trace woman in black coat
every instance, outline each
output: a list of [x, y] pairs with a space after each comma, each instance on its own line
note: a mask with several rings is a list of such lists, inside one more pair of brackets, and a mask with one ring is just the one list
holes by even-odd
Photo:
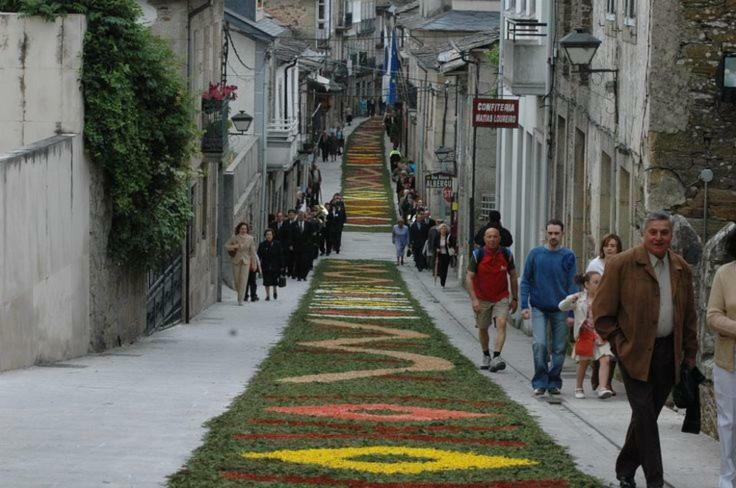
[[448, 271], [452, 258], [456, 253], [457, 242], [454, 236], [450, 234], [450, 229], [448, 225], [443, 223], [439, 225], [439, 232], [434, 236], [434, 240], [431, 244], [435, 258], [435, 275], [440, 277], [441, 287], [445, 287]]
[[284, 263], [282, 249], [280, 243], [274, 239], [274, 231], [268, 228], [265, 232], [265, 240], [260, 243], [257, 252], [260, 262], [263, 279], [263, 284], [266, 291], [266, 301], [270, 301], [270, 287], [273, 287], [273, 296], [276, 300], [278, 296], [277, 289], [279, 276], [282, 274]]

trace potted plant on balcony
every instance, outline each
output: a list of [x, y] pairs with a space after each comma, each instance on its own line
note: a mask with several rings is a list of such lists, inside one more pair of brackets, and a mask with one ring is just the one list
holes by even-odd
[[202, 139], [202, 153], [222, 153], [225, 149], [227, 145], [228, 122], [228, 101], [236, 99], [237, 86], [233, 85], [218, 84], [210, 83], [208, 90], [202, 92], [202, 128], [204, 132]]
[[208, 89], [202, 93], [202, 111], [208, 114], [221, 111], [224, 104], [231, 100], [234, 100], [238, 97], [236, 92], [238, 87], [234, 85], [226, 85], [223, 83], [210, 83]]

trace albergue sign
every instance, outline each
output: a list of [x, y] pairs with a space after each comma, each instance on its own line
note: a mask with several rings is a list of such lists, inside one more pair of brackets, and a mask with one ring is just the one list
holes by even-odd
[[473, 100], [473, 126], [477, 127], [518, 128], [518, 117], [519, 109], [518, 100], [514, 99], [495, 99], [477, 98]]

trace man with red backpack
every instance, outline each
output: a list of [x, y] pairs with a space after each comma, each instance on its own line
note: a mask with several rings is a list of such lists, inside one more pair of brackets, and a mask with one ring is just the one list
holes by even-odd
[[[481, 369], [488, 369], [492, 372], [504, 370], [506, 366], [500, 355], [505, 341], [507, 316], [518, 308], [518, 280], [513, 257], [510, 249], [500, 246], [501, 234], [499, 227], [488, 227], [483, 235], [485, 246], [474, 249], [470, 258], [466, 280], [466, 287], [470, 295], [476, 318], [476, 326], [479, 330], [479, 338], [483, 353]], [[497, 330], [492, 358], [489, 349], [489, 338], [488, 329], [493, 321]]]

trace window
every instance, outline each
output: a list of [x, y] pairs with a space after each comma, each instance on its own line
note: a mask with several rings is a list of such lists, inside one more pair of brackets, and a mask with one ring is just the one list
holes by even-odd
[[206, 240], [208, 232], [208, 215], [209, 211], [208, 190], [208, 180], [207, 173], [204, 173], [202, 181], [202, 192], [201, 194], [202, 198], [201, 207], [201, 239]]
[[624, 24], [628, 26], [636, 26], [636, 0], [625, 0], [624, 9]]
[[505, 6], [506, 10], [511, 10], [515, 9], [516, 4], [515, 0], [505, 0]]
[[615, 20], [616, 14], [616, 1], [618, 0], [607, 0], [606, 11], [606, 19], [609, 20]]

